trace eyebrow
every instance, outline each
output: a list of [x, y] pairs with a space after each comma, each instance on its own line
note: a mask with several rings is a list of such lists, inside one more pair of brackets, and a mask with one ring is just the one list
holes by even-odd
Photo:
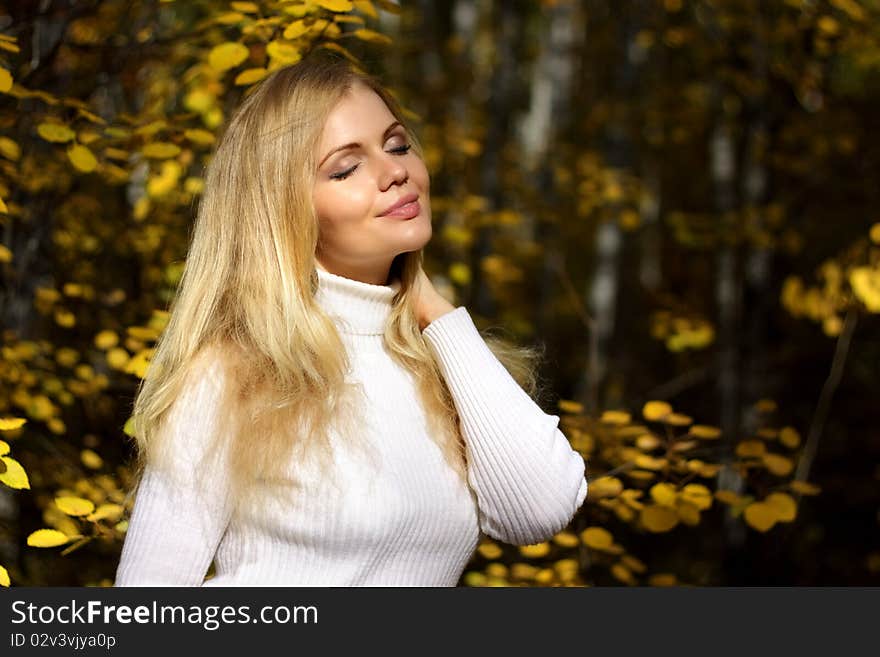
[[[360, 147], [361, 143], [353, 142], [335, 148], [325, 155], [318, 165], [319, 167], [323, 165], [326, 160], [339, 151]], [[383, 134], [383, 141], [386, 139], [389, 133], [398, 126], [402, 125], [399, 121], [395, 121], [386, 128]]]

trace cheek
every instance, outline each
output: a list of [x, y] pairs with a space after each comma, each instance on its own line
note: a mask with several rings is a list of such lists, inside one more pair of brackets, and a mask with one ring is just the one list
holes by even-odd
[[346, 223], [361, 219], [370, 207], [370, 199], [354, 184], [338, 184], [337, 189], [327, 184], [313, 194], [313, 202], [318, 219], [330, 229], [342, 229]]
[[425, 191], [429, 191], [430, 185], [430, 178], [425, 163], [420, 159], [416, 157], [416, 161], [411, 170], [411, 175], [417, 184]]

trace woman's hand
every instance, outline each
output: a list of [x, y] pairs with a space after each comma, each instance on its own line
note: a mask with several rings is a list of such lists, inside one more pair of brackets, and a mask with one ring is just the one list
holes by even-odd
[[420, 267], [416, 280], [416, 314], [420, 330], [424, 330], [431, 322], [456, 308], [437, 292], [424, 270]]

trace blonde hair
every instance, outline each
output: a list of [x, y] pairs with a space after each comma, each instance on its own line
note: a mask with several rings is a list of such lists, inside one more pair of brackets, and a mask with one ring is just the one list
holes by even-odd
[[[133, 414], [138, 453], [134, 484], [140, 483], [149, 462], [168, 469], [191, 456], [174, 453], [182, 445], [169, 439], [173, 432], [163, 429], [176, 399], [209, 376], [217, 385], [219, 414], [209, 431], [207, 448], [190, 474], [196, 478], [222, 471], [230, 496], [236, 503], [261, 502], [257, 481], [285, 480], [291, 460], [319, 456], [328, 475], [331, 427], [354, 446], [361, 432], [355, 429], [358, 409], [352, 385], [345, 382], [348, 358], [335, 325], [316, 302], [317, 279], [315, 254], [320, 232], [311, 194], [317, 164], [313, 155], [327, 115], [353, 84], [362, 83], [375, 91], [407, 130], [413, 149], [421, 158], [423, 151], [394, 98], [373, 77], [341, 57], [310, 55], [297, 64], [276, 70], [252, 89], [229, 121], [210, 161], [182, 277], [171, 303], [169, 322], [158, 341], [148, 372], [137, 390]], [[390, 277], [402, 282], [382, 338], [392, 358], [414, 375], [432, 435], [450, 466], [466, 481], [466, 453], [452, 396], [418, 326], [414, 312], [414, 285], [424, 252], [401, 253], [393, 262]], [[485, 342], [529, 394], [534, 394], [536, 352], [491, 336]], [[186, 436], [195, 453], [197, 436]]]

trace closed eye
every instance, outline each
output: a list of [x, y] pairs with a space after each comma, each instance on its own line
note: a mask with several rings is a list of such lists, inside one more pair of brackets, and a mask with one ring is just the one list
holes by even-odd
[[[358, 167], [359, 163], [341, 172], [330, 174], [329, 177], [335, 180], [343, 180], [350, 176]], [[412, 145], [410, 144], [406, 144], [401, 146], [390, 149], [389, 152], [400, 155], [404, 155], [411, 149]]]

